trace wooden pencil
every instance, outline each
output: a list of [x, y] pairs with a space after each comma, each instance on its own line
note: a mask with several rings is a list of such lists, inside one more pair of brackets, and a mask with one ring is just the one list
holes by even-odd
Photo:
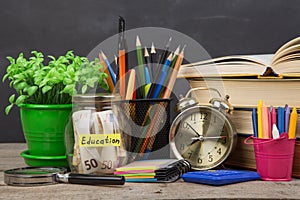
[[112, 92], [114, 91], [114, 84], [112, 79], [110, 75], [110, 73], [103, 57], [102, 54], [99, 53], [100, 64], [102, 65], [101, 71], [106, 73], [107, 75], [106, 80], [109, 87], [109, 91]]
[[138, 68], [140, 80], [140, 84], [142, 89], [142, 94], [144, 98], [145, 96], [145, 89], [144, 89], [146, 82], [145, 77], [144, 64], [143, 60], [145, 59], [143, 59], [142, 48], [141, 43], [139, 38], [137, 35], [136, 40], [136, 51], [138, 63]]
[[178, 57], [175, 64], [169, 79], [169, 81], [162, 97], [163, 98], [170, 98], [172, 92], [177, 76], [177, 74], [179, 70], [183, 60], [184, 56], [184, 53], [185, 45], [182, 50], [178, 56]]

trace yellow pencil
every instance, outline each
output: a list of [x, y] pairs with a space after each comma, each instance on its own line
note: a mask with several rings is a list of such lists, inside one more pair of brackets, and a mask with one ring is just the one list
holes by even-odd
[[296, 130], [297, 116], [297, 112], [296, 107], [293, 107], [292, 111], [290, 115], [289, 127], [288, 131], [288, 135], [290, 139], [292, 139], [296, 137]]
[[258, 121], [257, 119], [258, 123], [258, 138], [263, 138], [263, 134], [262, 121], [262, 102], [263, 104], [262, 100], [259, 100], [257, 109], [257, 113]]

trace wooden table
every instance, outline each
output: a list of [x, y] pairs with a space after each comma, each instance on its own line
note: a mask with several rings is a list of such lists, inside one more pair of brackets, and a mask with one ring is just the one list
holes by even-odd
[[294, 179], [289, 182], [279, 182], [253, 181], [217, 187], [183, 182], [182, 180], [178, 180], [177, 182], [165, 184], [147, 183], [127, 183], [123, 186], [90, 186], [84, 185], [58, 184], [45, 186], [29, 187], [20, 187], [8, 186], [4, 184], [3, 175], [3, 171], [8, 169], [27, 166], [19, 155], [21, 152], [26, 149], [26, 144], [16, 144], [0, 143], [0, 199], [26, 199], [30, 200], [53, 199], [135, 199], [260, 199], [300, 199], [300, 179]]

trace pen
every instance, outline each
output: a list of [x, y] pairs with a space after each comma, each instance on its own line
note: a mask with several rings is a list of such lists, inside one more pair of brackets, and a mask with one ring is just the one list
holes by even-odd
[[288, 132], [288, 136], [291, 140], [292, 139], [296, 137], [296, 131], [297, 115], [297, 111], [296, 107], [293, 107], [292, 111], [290, 115], [289, 128]]

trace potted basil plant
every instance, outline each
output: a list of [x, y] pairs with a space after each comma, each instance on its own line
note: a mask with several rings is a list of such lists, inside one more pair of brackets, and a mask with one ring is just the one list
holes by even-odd
[[44, 166], [49, 164], [58, 166], [62, 166], [66, 164], [65, 159], [64, 130], [65, 124], [69, 117], [72, 110], [72, 96], [76, 94], [84, 94], [93, 91], [97, 88], [109, 89], [104, 79], [108, 76], [100, 70], [101, 66], [98, 60], [90, 61], [85, 57], [79, 56], [70, 51], [63, 55], [56, 58], [50, 55], [48, 57], [50, 61], [45, 64], [45, 59], [43, 53], [33, 50], [31, 55], [27, 60], [21, 52], [16, 59], [12, 57], [7, 57], [10, 63], [2, 80], [4, 83], [7, 79], [11, 88], [16, 92], [9, 97], [9, 104], [4, 111], [7, 115], [14, 106], [19, 106], [22, 126], [28, 149], [20, 154], [25, 158], [26, 163], [32, 166]]

